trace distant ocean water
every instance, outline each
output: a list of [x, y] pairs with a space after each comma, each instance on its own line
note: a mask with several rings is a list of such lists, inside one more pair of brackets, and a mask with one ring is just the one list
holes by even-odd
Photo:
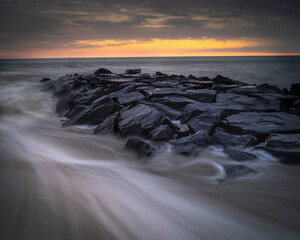
[[219, 74], [233, 79], [255, 84], [268, 83], [282, 88], [284, 87], [289, 88], [292, 83], [300, 82], [300, 56], [277, 56], [255, 57], [249, 57], [161, 57], [139, 58], [77, 58], [55, 59], [20, 59], [0, 60], [0, 77], [6, 76], [6, 80], [18, 80], [15, 78], [27, 78], [31, 76], [34, 78], [39, 78], [47, 76], [54, 78], [69, 73], [87, 73], [92, 72], [101, 67], [107, 68], [116, 73], [122, 73], [128, 68], [141, 68], [143, 73], [153, 73], [160, 71], [169, 74], [180, 74], [187, 75], [192, 74], [198, 77], [203, 76], [213, 77]]

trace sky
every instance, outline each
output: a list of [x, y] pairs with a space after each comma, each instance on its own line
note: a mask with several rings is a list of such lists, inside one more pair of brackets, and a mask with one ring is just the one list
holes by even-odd
[[79, 57], [143, 57], [166, 56], [237, 56], [260, 55], [300, 55], [300, 0], [152, 0], [58, 0], [0, 0], [0, 58], [56, 58]]

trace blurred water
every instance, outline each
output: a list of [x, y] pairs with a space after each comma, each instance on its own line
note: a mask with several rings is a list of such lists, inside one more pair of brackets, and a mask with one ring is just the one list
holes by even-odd
[[[224, 175], [223, 164], [235, 164], [219, 151], [208, 149], [196, 157], [188, 158], [166, 152], [150, 161], [141, 163], [132, 153], [124, 150], [125, 140], [111, 136], [95, 136], [90, 134], [90, 130], [75, 127], [61, 128], [59, 120], [54, 113], [55, 100], [50, 93], [42, 92], [39, 79], [47, 76], [52, 77], [77, 72], [82, 73], [91, 72], [102, 66], [117, 72], [122, 72], [128, 67], [140, 67], [149, 73], [158, 70], [170, 73], [178, 71], [178, 65], [185, 71], [200, 76], [204, 70], [194, 58], [190, 59], [191, 65], [180, 63], [182, 58], [168, 60], [164, 58], [153, 61], [149, 59], [19, 60], [1, 61], [0, 84], [0, 239], [52, 240], [81, 239], [204, 239], [212, 240], [217, 239], [299, 239], [300, 227], [299, 211], [300, 207], [299, 175], [300, 171], [298, 167], [279, 164], [276, 159], [264, 153], [258, 153], [259, 160], [245, 164], [257, 170], [258, 174], [223, 182]], [[215, 64], [211, 69], [218, 70]], [[213, 60], [222, 62], [223, 58]]]

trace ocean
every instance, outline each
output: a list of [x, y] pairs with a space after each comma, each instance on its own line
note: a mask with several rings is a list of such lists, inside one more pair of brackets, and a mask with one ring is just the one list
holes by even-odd
[[258, 160], [244, 163], [255, 170], [257, 174], [223, 182], [225, 174], [223, 164], [236, 164], [218, 149], [206, 149], [199, 156], [187, 157], [166, 152], [149, 161], [141, 162], [133, 153], [124, 150], [125, 140], [115, 136], [93, 136], [90, 128], [74, 126], [62, 129], [60, 119], [55, 113], [55, 105], [57, 100], [51, 93], [42, 91], [42, 84], [38, 81], [46, 76], [54, 79], [66, 74], [80, 73], [90, 73], [102, 67], [117, 73], [123, 73], [128, 68], [141, 68], [143, 73], [153, 73], [160, 71], [169, 74], [177, 74], [214, 77], [218, 74], [249, 83], [256, 84], [266, 83], [288, 89], [292, 83], [300, 82], [300, 57], [180, 57], [176, 58], [105, 58], [73, 59], [40, 59], [0, 60], [0, 239], [44, 240], [121, 239], [161, 239], [248, 240], [259, 239], [264, 240], [299, 239], [300, 233], [299, 205], [300, 201], [300, 167], [282, 164], [274, 157], [257, 149]]

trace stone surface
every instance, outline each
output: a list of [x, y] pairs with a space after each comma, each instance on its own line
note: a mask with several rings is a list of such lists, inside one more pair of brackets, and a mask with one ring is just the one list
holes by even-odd
[[94, 72], [95, 75], [106, 74], [112, 74], [112, 72], [111, 71], [104, 68], [100, 68]]
[[138, 104], [138, 105], [132, 108], [127, 110], [121, 111], [118, 124], [120, 131], [120, 132], [123, 137], [131, 135], [146, 135], [155, 128], [163, 123], [167, 122], [167, 120], [164, 115], [160, 113], [160, 112], [153, 108], [142, 104]]
[[200, 147], [206, 147], [209, 143], [210, 142], [210, 138], [206, 133], [205, 131], [199, 131], [194, 134], [190, 136], [181, 138], [174, 140], [170, 141], [173, 147], [173, 151], [177, 153], [182, 153], [187, 155], [191, 154], [196, 153], [200, 150]]
[[257, 173], [253, 169], [243, 165], [225, 165], [224, 168], [226, 175], [227, 173], [227, 178], [234, 178], [241, 177], [254, 174]]
[[271, 134], [266, 140], [266, 141], [257, 148], [262, 148], [268, 151], [274, 155], [280, 158], [283, 162], [292, 163], [300, 163], [300, 134]]
[[149, 134], [150, 138], [153, 140], [165, 140], [173, 138], [174, 134], [173, 135], [173, 130], [167, 125], [161, 125], [151, 131]]
[[117, 113], [112, 114], [105, 119], [102, 123], [95, 128], [94, 133], [95, 134], [103, 134], [103, 135], [107, 134], [111, 134], [115, 133], [118, 129], [117, 123], [117, 119], [119, 116], [119, 112], [115, 112]]
[[229, 157], [236, 161], [246, 161], [253, 160], [257, 159], [256, 155], [253, 154], [242, 150], [231, 147], [226, 147], [224, 151]]
[[141, 73], [141, 69], [127, 69], [125, 72], [125, 74], [140, 74]]
[[226, 131], [237, 134], [245, 134], [249, 133], [254, 135], [260, 139], [266, 137], [271, 133], [300, 133], [300, 116], [290, 114], [282, 112], [274, 113], [269, 113], [247, 112], [243, 112], [238, 114], [232, 115], [223, 120], [222, 123], [223, 126]]
[[227, 133], [222, 132], [218, 132], [213, 135], [211, 140], [211, 144], [216, 145], [227, 147], [240, 147], [244, 148], [248, 146], [252, 146], [256, 144], [257, 142], [257, 138], [250, 134], [240, 135], [234, 135]]
[[144, 139], [134, 138], [129, 138], [125, 146], [126, 149], [128, 149], [132, 150], [137, 153], [140, 158], [149, 157], [153, 155], [158, 151], [158, 147], [154, 146], [150, 141], [142, 140]]

